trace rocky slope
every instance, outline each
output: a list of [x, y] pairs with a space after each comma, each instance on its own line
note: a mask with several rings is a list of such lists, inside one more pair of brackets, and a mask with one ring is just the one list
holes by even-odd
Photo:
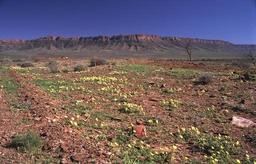
[[229, 42], [218, 40], [210, 40], [191, 38], [165, 37], [154, 35], [118, 35], [116, 36], [109, 36], [87, 37], [73, 37], [69, 38], [48, 36], [32, 40], [8, 40], [10, 41], [0, 40], [0, 54], [21, 54], [27, 52], [34, 54], [40, 54], [44, 53], [51, 54], [62, 53], [84, 55], [92, 54], [111, 55], [129, 55], [157, 57], [174, 57], [183, 58], [187, 56], [184, 48], [188, 43], [192, 48], [194, 56], [207, 58], [232, 57], [240, 57], [246, 55], [251, 51], [256, 53], [256, 45], [236, 45]]

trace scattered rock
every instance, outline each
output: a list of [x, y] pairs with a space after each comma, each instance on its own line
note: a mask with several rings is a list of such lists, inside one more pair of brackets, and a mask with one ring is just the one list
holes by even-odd
[[140, 121], [137, 121], [137, 125], [135, 127], [135, 136], [139, 138], [146, 136], [146, 129], [145, 125], [142, 125], [144, 124]]
[[232, 123], [231, 121], [232, 125], [233, 125], [243, 128], [247, 128], [249, 127], [256, 126], [256, 123], [255, 123], [252, 121], [248, 119], [241, 117], [237, 116], [233, 116], [232, 119]]
[[166, 88], [166, 84], [163, 84], [159, 87], [162, 88]]
[[151, 101], [158, 102], [159, 100], [159, 99], [151, 97], [150, 96], [149, 101]]
[[155, 85], [155, 82], [151, 81], [149, 81], [148, 84], [152, 86]]

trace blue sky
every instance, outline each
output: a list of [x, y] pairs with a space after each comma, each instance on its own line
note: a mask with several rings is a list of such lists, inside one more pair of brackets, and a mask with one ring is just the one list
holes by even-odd
[[32, 39], [47, 35], [74, 36], [91, 36], [106, 35], [129, 34], [154, 34], [166, 36], [194, 37], [199, 38], [225, 40], [241, 44], [252, 43], [256, 44], [256, 0], [0, 0], [0, 39]]

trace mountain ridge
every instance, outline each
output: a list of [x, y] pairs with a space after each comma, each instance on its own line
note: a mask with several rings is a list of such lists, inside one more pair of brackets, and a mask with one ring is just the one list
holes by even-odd
[[[64, 39], [65, 40], [79, 40], [86, 39], [84, 40], [90, 39], [97, 40], [97, 39], [105, 41], [113, 40], [118, 39], [125, 40], [123, 39], [130, 40], [145, 41], [164, 40], [172, 40], [174, 41], [186, 39], [196, 42], [212, 42], [221, 43], [234, 44], [234, 43], [227, 41], [219, 39], [209, 39], [193, 38], [185, 37], [165, 36], [156, 35], [144, 34], [129, 34], [127, 35], [108, 35], [88, 36], [82, 37], [84, 36], [72, 37], [67, 37], [50, 35], [36, 38], [34, 39], [0, 39], [0, 43], [6, 43], [11, 42], [15, 43], [22, 42], [40, 40], [48, 40], [55, 41]], [[243, 45], [241, 44], [235, 44], [238, 45]]]
[[0, 53], [18, 53], [35, 50], [33, 53], [49, 53], [74, 52], [78, 54], [84, 54], [84, 55], [92, 53], [97, 54], [106, 53], [107, 50], [109, 54], [118, 54], [119, 52], [122, 57], [122, 54], [144, 56], [169, 57], [176, 56], [180, 57], [181, 56], [185, 57], [186, 55], [184, 48], [188, 45], [193, 49], [193, 53], [197, 56], [219, 56], [228, 57], [237, 56], [241, 56], [247, 54], [251, 52], [256, 52], [256, 45], [250, 44], [235, 44], [227, 41], [195, 38], [176, 37], [168, 36], [151, 35], [141, 34], [134, 34], [130, 35], [121, 35], [105, 36], [83, 37], [72, 37], [50, 36], [41, 37], [36, 39], [26, 40], [0, 40]]

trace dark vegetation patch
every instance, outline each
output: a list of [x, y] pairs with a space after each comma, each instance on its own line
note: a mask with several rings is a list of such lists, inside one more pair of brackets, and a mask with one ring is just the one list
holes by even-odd
[[90, 60], [90, 64], [89, 65], [90, 67], [94, 67], [102, 65], [104, 65], [108, 64], [108, 63], [106, 59], [98, 58], [94, 58]]
[[207, 85], [212, 82], [213, 77], [211, 76], [213, 75], [207, 74], [203, 75], [201, 75], [194, 83], [197, 85]]
[[60, 72], [59, 67], [59, 65], [57, 61], [52, 61], [48, 63], [47, 66], [51, 74], [52, 73], [56, 73]]
[[9, 145], [8, 143], [8, 147], [13, 148], [14, 148], [19, 151], [30, 153], [34, 153], [40, 150], [42, 145], [42, 141], [40, 137], [36, 134], [33, 132], [29, 131], [29, 132], [23, 134], [19, 134], [13, 137], [10, 143]]
[[23, 63], [19, 65], [21, 66], [19, 67], [25, 68], [34, 67], [34, 64], [32, 63]]
[[77, 72], [85, 71], [86, 67], [83, 65], [77, 65], [74, 67], [74, 71]]

